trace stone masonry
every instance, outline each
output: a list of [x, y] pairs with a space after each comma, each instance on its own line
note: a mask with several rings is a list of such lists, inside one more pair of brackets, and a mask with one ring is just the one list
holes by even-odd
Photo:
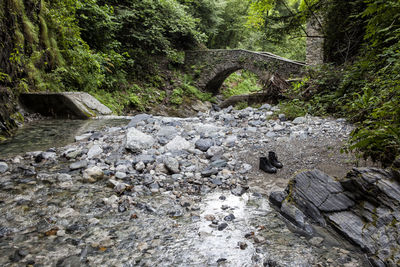
[[266, 83], [273, 75], [277, 75], [285, 79], [301, 74], [305, 63], [291, 60], [266, 52], [256, 52], [244, 50], [200, 50], [198, 51], [187, 51], [185, 57], [185, 64], [187, 71], [193, 73], [196, 83], [199, 88], [216, 94], [226, 78], [237, 70], [244, 69], [253, 72], [258, 76], [260, 80]]

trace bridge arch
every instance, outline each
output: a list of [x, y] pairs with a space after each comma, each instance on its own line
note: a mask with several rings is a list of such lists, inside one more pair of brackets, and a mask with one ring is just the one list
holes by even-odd
[[197, 86], [201, 89], [212, 93], [217, 94], [225, 79], [235, 72], [242, 69], [252, 72], [257, 75], [260, 80], [264, 83], [268, 82], [272, 75], [278, 75], [283, 78], [287, 78], [291, 75], [300, 75], [306, 63], [289, 60], [269, 53], [254, 52], [245, 50], [202, 50], [200, 51], [186, 51], [185, 60], [186, 69], [191, 72], [195, 80]]

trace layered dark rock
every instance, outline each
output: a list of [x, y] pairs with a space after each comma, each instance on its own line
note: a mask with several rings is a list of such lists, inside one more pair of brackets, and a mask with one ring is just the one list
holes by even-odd
[[399, 209], [400, 199], [400, 179], [397, 171], [374, 168], [355, 168], [342, 179], [335, 179], [318, 170], [306, 171], [295, 176], [289, 183], [285, 191], [271, 193], [270, 200], [286, 218], [306, 233], [312, 234], [313, 230], [312, 224], [316, 224], [337, 232], [358, 246], [368, 254], [371, 263], [375, 266], [397, 266], [400, 262], [400, 213]]

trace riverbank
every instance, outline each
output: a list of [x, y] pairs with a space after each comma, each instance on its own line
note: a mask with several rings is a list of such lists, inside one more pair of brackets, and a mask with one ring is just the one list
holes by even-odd
[[[69, 266], [89, 265], [186, 266], [190, 264], [201, 266], [293, 266], [306, 265], [337, 266], [365, 266], [364, 257], [357, 248], [338, 237], [327, 235], [305, 237], [290, 231], [283, 218], [268, 205], [268, 192], [284, 188], [295, 171], [317, 168], [333, 176], [339, 176], [351, 169], [355, 159], [351, 155], [339, 154], [340, 146], [353, 127], [343, 120], [303, 117], [290, 121], [270, 119], [275, 107], [266, 105], [259, 109], [249, 108], [239, 111], [229, 108], [219, 112], [203, 113], [191, 118], [177, 118], [140, 115], [133, 118], [127, 125], [79, 134], [75, 142], [63, 147], [22, 154], [3, 161], [0, 188], [1, 195], [0, 210], [4, 215], [0, 220], [0, 263], [5, 266], [32, 264]], [[284, 166], [277, 174], [266, 174], [258, 169], [258, 158], [271, 150], [276, 151]]]

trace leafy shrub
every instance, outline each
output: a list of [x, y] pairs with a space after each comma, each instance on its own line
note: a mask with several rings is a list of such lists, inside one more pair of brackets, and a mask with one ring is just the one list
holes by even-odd
[[236, 72], [230, 75], [225, 81], [222, 87], [222, 93], [225, 98], [228, 98], [235, 95], [241, 95], [259, 91], [263, 88], [257, 83], [258, 79], [256, 75], [250, 72], [246, 71], [242, 71], [240, 72]]
[[280, 113], [284, 113], [289, 120], [292, 120], [297, 117], [304, 116], [310, 111], [310, 107], [311, 105], [305, 102], [298, 99], [294, 99], [294, 100], [283, 102], [280, 103]]
[[248, 103], [245, 101], [241, 101], [243, 102], [239, 102], [235, 105], [235, 109], [240, 110], [244, 109], [248, 107]]

